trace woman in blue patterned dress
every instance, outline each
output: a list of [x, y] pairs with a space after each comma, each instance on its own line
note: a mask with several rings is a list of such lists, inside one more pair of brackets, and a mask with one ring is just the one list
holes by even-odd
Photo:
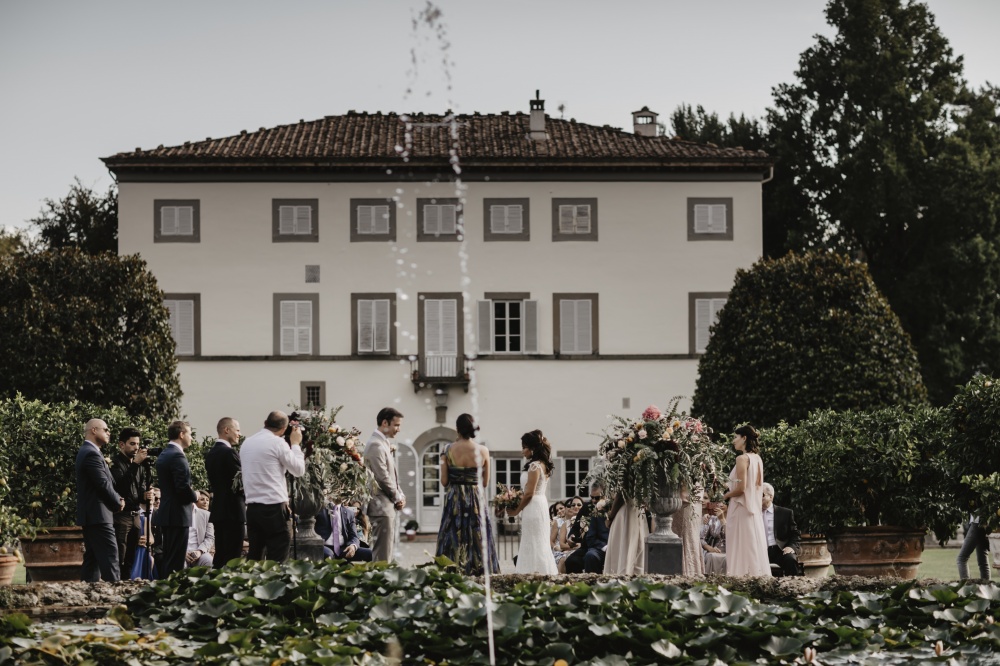
[[489, 479], [489, 453], [487, 448], [474, 441], [478, 428], [469, 414], [463, 414], [457, 418], [456, 427], [459, 439], [447, 447], [441, 457], [441, 482], [447, 489], [438, 537], [436, 554], [448, 557], [467, 575], [483, 575], [482, 521], [485, 515], [485, 530], [487, 541], [487, 555], [492, 573], [499, 573], [499, 565], [488, 511], [484, 512], [485, 498], [481, 481]]

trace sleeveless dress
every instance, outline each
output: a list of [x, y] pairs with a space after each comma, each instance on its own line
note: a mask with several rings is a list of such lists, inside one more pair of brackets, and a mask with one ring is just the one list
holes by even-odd
[[607, 574], [638, 575], [645, 573], [645, 542], [649, 532], [647, 520], [631, 500], [627, 500], [619, 510], [611, 524], [603, 572]]
[[700, 488], [698, 492], [689, 494], [687, 498], [683, 500], [681, 509], [674, 513], [672, 517], [672, 530], [682, 541], [682, 572], [684, 576], [693, 577], [700, 577], [704, 575], [704, 564], [700, 537], [702, 521], [702, 511], [701, 502], [691, 502], [691, 496], [700, 496]]
[[[521, 513], [521, 539], [515, 573], [537, 573], [556, 576], [558, 570], [550, 545], [550, 524], [546, 491], [548, 479], [540, 462], [535, 461], [528, 467], [538, 471], [538, 479], [534, 494]], [[528, 471], [521, 474], [521, 485], [525, 488], [528, 478]]]
[[[448, 470], [448, 483], [437, 542], [436, 555], [443, 555], [455, 562], [464, 574], [478, 577], [484, 573], [482, 544], [481, 512], [484, 502], [480, 489], [477, 484], [477, 468], [455, 466], [449, 451], [446, 455]], [[499, 573], [500, 569], [493, 534], [491, 521], [487, 510], [486, 521], [487, 549], [491, 573]]]
[[[763, 473], [762, 461], [757, 454], [747, 453], [749, 461], [744, 494], [731, 499], [726, 528], [726, 558], [727, 574], [731, 576], [751, 575], [756, 576], [771, 576], [767, 550], [765, 530], [762, 515]], [[730, 474], [730, 491], [737, 485], [735, 465]]]

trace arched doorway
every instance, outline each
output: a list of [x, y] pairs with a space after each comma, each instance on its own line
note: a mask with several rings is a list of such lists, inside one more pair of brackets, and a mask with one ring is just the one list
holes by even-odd
[[413, 447], [418, 457], [416, 510], [417, 518], [421, 532], [436, 532], [440, 524], [444, 502], [445, 490], [440, 483], [440, 456], [446, 446], [457, 439], [457, 434], [452, 428], [436, 427], [425, 432], [414, 441]]

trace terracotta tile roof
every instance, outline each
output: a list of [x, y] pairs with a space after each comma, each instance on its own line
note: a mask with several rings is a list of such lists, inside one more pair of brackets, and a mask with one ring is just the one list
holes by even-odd
[[600, 127], [546, 116], [547, 141], [534, 141], [529, 138], [529, 115], [521, 113], [458, 115], [453, 120], [437, 115], [418, 114], [410, 115], [349, 112], [344, 115], [266, 129], [223, 138], [186, 143], [182, 145], [121, 153], [102, 159], [113, 170], [152, 170], [182, 168], [314, 168], [403, 166], [404, 160], [412, 167], [447, 165], [455, 149], [461, 167], [575, 168], [612, 167], [713, 168], [761, 171], [774, 163], [764, 152], [714, 146], [664, 137], [645, 137], [607, 126]]

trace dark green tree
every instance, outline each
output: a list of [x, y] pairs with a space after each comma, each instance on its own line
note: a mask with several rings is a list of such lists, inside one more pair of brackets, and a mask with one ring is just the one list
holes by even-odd
[[84, 186], [76, 178], [67, 196], [58, 200], [46, 199], [39, 217], [29, 221], [38, 228], [42, 248], [56, 250], [75, 247], [89, 254], [118, 251], [118, 204], [117, 189], [113, 184], [103, 196]]
[[0, 258], [0, 352], [4, 370], [0, 374], [0, 397], [13, 397], [18, 391], [27, 398], [53, 402], [86, 401], [101, 406], [122, 406], [132, 415], [163, 419], [176, 418], [181, 394], [174, 345], [162, 293], [144, 261], [137, 256], [120, 257], [110, 253], [90, 255], [75, 249]]
[[748, 270], [739, 270], [725, 306], [720, 312], [700, 364], [692, 411], [723, 433], [744, 422], [769, 428], [783, 421], [795, 424], [817, 409], [849, 410], [926, 402], [926, 396], [916, 357], [906, 333], [862, 264], [830, 252], [787, 255], [777, 260], [761, 260]]
[[1000, 202], [998, 107], [996, 91], [970, 92], [962, 76], [962, 58], [955, 56], [924, 3], [899, 0], [830, 0], [826, 12], [828, 22], [838, 30], [834, 38], [821, 37], [801, 56], [795, 82], [775, 88], [775, 107], [768, 115], [771, 152], [778, 157], [778, 168], [799, 188], [800, 200], [786, 199], [779, 216], [765, 215], [785, 228], [776, 233], [792, 248], [827, 247], [866, 261], [875, 281], [914, 340], [932, 400], [943, 405], [975, 371], [1000, 371], [1000, 237], [997, 219]]

